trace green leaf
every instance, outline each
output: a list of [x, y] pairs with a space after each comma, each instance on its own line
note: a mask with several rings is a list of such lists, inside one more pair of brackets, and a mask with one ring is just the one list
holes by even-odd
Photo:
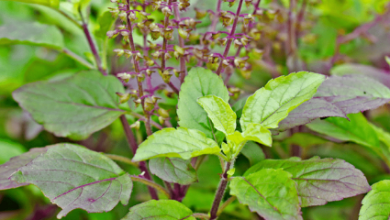
[[48, 6], [54, 8], [58, 8], [59, 6], [59, 2], [61, 1], [57, 0], [6, 0], [9, 1], [21, 2], [25, 3], [38, 4]]
[[18, 183], [9, 179], [10, 176], [14, 173], [20, 168], [31, 162], [34, 159], [43, 153], [46, 152], [47, 148], [33, 148], [28, 152], [12, 158], [6, 163], [1, 165], [0, 168], [0, 190], [4, 190], [8, 189], [15, 188], [26, 185], [28, 185], [28, 183]]
[[259, 162], [265, 159], [265, 155], [263, 151], [260, 146], [255, 143], [251, 141], [247, 142], [241, 151], [241, 152], [249, 161], [251, 165], [257, 164]]
[[[185, 79], [184, 83], [182, 84], [179, 96], [178, 107], [177, 113], [179, 118], [179, 126], [199, 130], [206, 134], [206, 137], [213, 138], [213, 126], [209, 120], [206, 112], [197, 102], [198, 99], [204, 96], [210, 95], [214, 95], [221, 98], [223, 101], [228, 102], [229, 98], [229, 94], [221, 78], [210, 70], [198, 67], [191, 69]], [[219, 142], [222, 140], [224, 135], [220, 132], [216, 131], [216, 136]]]
[[307, 133], [294, 133], [292, 136], [284, 140], [283, 142], [287, 144], [294, 144], [304, 148], [312, 147], [313, 146], [323, 144], [328, 142], [328, 141], [324, 139], [314, 135]]
[[180, 158], [170, 158], [164, 157], [162, 158], [154, 158], [149, 161], [149, 168], [151, 172], [165, 181], [174, 183], [178, 183], [183, 185], [187, 185], [197, 180], [196, 171], [192, 166], [190, 160], [184, 160]]
[[48, 47], [58, 50], [64, 48], [64, 42], [62, 33], [58, 29], [57, 27], [34, 22], [32, 23], [13, 23], [7, 24], [0, 26], [0, 45], [9, 44], [23, 44]]
[[264, 169], [259, 171], [258, 171], [244, 177], [236, 177], [231, 181], [230, 188], [230, 194], [236, 196], [240, 203], [248, 205], [251, 210], [256, 212], [265, 219], [280, 220], [301, 220], [299, 199], [295, 185], [295, 183], [291, 178], [291, 174], [280, 169], [276, 170], [272, 169]]
[[50, 82], [44, 81], [28, 84], [13, 92], [13, 96], [22, 108], [28, 111], [32, 116], [35, 121], [43, 125], [45, 129], [51, 132], [58, 136], [76, 139], [83, 139], [87, 137], [91, 134], [109, 125], [121, 115], [125, 113], [128, 108], [126, 105], [119, 105], [119, 98], [115, 93], [117, 92], [124, 93], [123, 87], [119, 80], [112, 76], [102, 76], [98, 71], [86, 71], [62, 80]]
[[264, 145], [267, 146], [271, 147], [272, 145], [272, 136], [270, 130], [267, 129], [263, 126], [259, 124], [251, 123], [249, 123], [244, 133], [242, 134], [245, 139], [248, 140], [254, 141]]
[[165, 128], [155, 133], [147, 138], [139, 147], [133, 159], [135, 161], [140, 161], [158, 157], [179, 157], [186, 160], [200, 155], [207, 154], [217, 154], [221, 151], [218, 145], [213, 139], [207, 138], [205, 134], [197, 130], [180, 127], [176, 129], [172, 128]]
[[372, 190], [364, 198], [362, 202], [362, 207], [359, 214], [359, 220], [388, 220], [390, 217], [390, 180], [384, 180], [379, 182], [372, 185]]
[[129, 213], [121, 220], [147, 220], [151, 219], [166, 220], [197, 220], [191, 215], [193, 214], [191, 210], [179, 202], [174, 200], [152, 200], [145, 202], [132, 207]]
[[298, 195], [300, 199], [302, 207], [323, 205], [330, 201], [338, 201], [345, 198], [365, 193], [371, 189], [363, 173], [350, 164], [342, 160], [329, 158], [325, 159], [315, 157], [308, 160], [301, 160], [298, 158], [292, 158], [285, 160], [272, 160], [270, 159], [264, 160], [247, 170], [245, 176], [249, 175], [263, 169], [281, 169], [292, 174], [292, 179], [296, 182], [297, 186]]
[[387, 132], [382, 129], [383, 128], [378, 127], [371, 123], [369, 123], [376, 133], [378, 137], [379, 140], [385, 144], [388, 148], [390, 151], [390, 133]]
[[102, 154], [89, 150], [79, 145], [67, 144], [58, 144], [48, 148], [46, 153], [36, 158], [10, 177], [11, 179], [19, 183], [28, 183], [36, 185], [53, 203], [59, 206], [63, 209], [56, 217], [61, 218], [74, 209], [80, 208], [90, 212], [96, 212], [111, 211], [120, 200], [125, 206], [128, 202], [132, 189], [132, 182], [130, 176], [123, 171], [120, 167], [111, 160]]
[[213, 123], [215, 128], [227, 135], [234, 133], [234, 132], [236, 128], [236, 115], [228, 103], [227, 103], [222, 99], [218, 97], [211, 95], [207, 96], [205, 96], [198, 99], [198, 102], [203, 108], [207, 113], [208, 117], [210, 118]]
[[260, 124], [267, 128], [277, 128], [280, 121], [287, 117], [289, 112], [290, 112], [301, 104], [310, 99], [311, 99], [325, 78], [323, 75], [309, 72], [300, 72], [296, 73], [293, 73], [287, 76], [282, 76], [268, 82], [266, 86], [256, 91], [255, 94], [249, 97], [244, 107], [240, 123], [242, 127], [243, 131], [245, 131], [250, 123]]
[[98, 31], [96, 33], [97, 37], [103, 38], [103, 39], [107, 37], [107, 33], [110, 29], [115, 20], [113, 18], [112, 14], [108, 11], [105, 12], [99, 16], [98, 21], [100, 27]]
[[375, 131], [368, 122], [366, 118], [360, 113], [355, 114], [351, 114], [347, 115], [350, 120], [344, 118], [336, 117], [331, 117], [324, 120], [320, 120], [318, 119], [307, 125], [311, 130], [345, 141], [350, 141], [369, 147], [380, 147], [380, 143], [377, 135]]

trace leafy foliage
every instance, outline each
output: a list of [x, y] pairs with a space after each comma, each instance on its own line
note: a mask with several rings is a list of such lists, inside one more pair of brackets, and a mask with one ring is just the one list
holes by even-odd
[[384, 180], [376, 183], [372, 186], [372, 190], [366, 195], [362, 202], [362, 207], [359, 214], [359, 220], [379, 219], [388, 219], [390, 216], [390, 204], [389, 200], [390, 192], [390, 180]]
[[324, 76], [318, 74], [306, 72], [300, 72], [291, 74], [285, 77], [280, 77], [267, 83], [265, 87], [259, 90], [253, 95], [248, 98], [245, 105], [240, 122], [243, 129], [245, 131], [249, 123], [255, 123], [260, 124], [267, 128], [277, 128], [279, 122], [288, 116], [288, 113], [304, 102], [312, 98], [318, 88], [324, 80]]
[[333, 117], [323, 120], [317, 120], [307, 125], [311, 129], [317, 132], [322, 133], [340, 140], [347, 141], [352, 141], [368, 147], [379, 147], [380, 143], [375, 131], [370, 125], [362, 114], [358, 113], [359, 114], [349, 114], [348, 117], [349, 119]]
[[55, 135], [63, 137], [70, 137], [74, 139], [84, 139], [94, 132], [99, 130], [110, 124], [127, 110], [126, 106], [120, 106], [119, 99], [115, 93], [119, 92], [124, 93], [123, 88], [118, 80], [112, 76], [108, 77], [102, 77], [99, 73], [92, 71], [82, 72], [71, 77], [59, 81], [49, 82], [38, 82], [25, 85], [14, 92], [13, 96], [18, 103], [26, 110], [30, 112], [35, 121], [44, 125], [45, 129], [54, 133]]
[[0, 174], [0, 190], [15, 188], [26, 185], [28, 185], [28, 183], [18, 183], [9, 179], [13, 173], [17, 171], [20, 168], [31, 162], [34, 159], [39, 156], [43, 153], [47, 151], [47, 148], [35, 148], [33, 149], [32, 149], [28, 152], [19, 156], [11, 158], [11, 160], [6, 163], [1, 165], [0, 168], [1, 169]]
[[220, 148], [219, 148], [217, 143], [211, 139], [206, 137], [203, 133], [197, 130], [180, 127], [176, 129], [172, 128], [166, 128], [157, 132], [152, 135], [145, 141], [140, 145], [133, 159], [135, 161], [139, 161], [159, 157], [179, 157], [185, 160], [204, 154], [216, 154], [220, 152]]
[[213, 123], [215, 128], [227, 135], [234, 133], [236, 126], [236, 115], [231, 108], [230, 105], [220, 98], [215, 96], [205, 96], [198, 99], [198, 102], [203, 108], [206, 111], [208, 116]]
[[243, 177], [237, 177], [233, 179], [230, 186], [231, 190], [231, 195], [235, 195], [241, 203], [248, 205], [251, 210], [256, 212], [266, 219], [273, 219], [277, 220], [290, 219], [301, 219], [299, 201], [297, 191], [295, 187], [295, 183], [291, 178], [291, 174], [280, 169], [276, 170], [272, 169], [262, 169], [264, 170], [257, 171]]
[[26, 44], [30, 45], [43, 46], [55, 49], [62, 49], [64, 46], [64, 42], [63, 37], [61, 33], [57, 27], [53, 26], [46, 25], [35, 22], [33, 23], [23, 23], [16, 25], [11, 23], [9, 24], [0, 26], [0, 44]]
[[[132, 182], [129, 175], [127, 174], [112, 161], [101, 154], [88, 150], [80, 146], [69, 144], [58, 144], [47, 149], [47, 152], [34, 159], [25, 166], [18, 169], [18, 171], [11, 176], [11, 180], [21, 184], [33, 184], [39, 187], [48, 198], [63, 209], [57, 216], [59, 218], [63, 217], [72, 210], [77, 208], [81, 208], [91, 212], [111, 211], [120, 200], [122, 204], [127, 204], [132, 190]], [[23, 157], [21, 162], [25, 162]]]
[[192, 211], [180, 203], [176, 201], [172, 200], [162, 200], [158, 201], [153, 200], [137, 205], [131, 208], [130, 211], [123, 220], [143, 220], [150, 219], [173, 220], [194, 220], [196, 219], [190, 215], [192, 215]]
[[151, 173], [152, 173], [159, 177], [165, 181], [169, 182], [182, 184], [187, 185], [197, 180], [195, 169], [191, 165], [190, 160], [185, 160], [178, 158], [172, 158], [164, 157], [162, 158], [155, 158], [150, 160], [149, 164]]
[[[212, 130], [213, 128], [211, 123], [208, 118], [206, 111], [197, 103], [198, 99], [204, 96], [211, 95], [219, 97], [226, 102], [230, 99], [229, 98], [228, 92], [222, 80], [216, 75], [210, 71], [202, 68], [193, 68], [188, 74], [181, 88], [179, 96], [178, 107], [177, 113], [179, 118], [179, 122], [178, 122], [180, 126], [192, 129], [196, 129], [205, 133], [208, 138], [213, 138]], [[216, 136], [220, 139], [221, 135], [216, 134]]]
[[389, 210], [387, 197], [390, 160], [390, 115], [388, 105], [390, 101], [389, 66], [389, 45], [390, 31], [386, 26], [389, 22], [390, 4], [388, 0], [266, 1], [148, 1], [32, 0], [0, 1], [0, 161], [0, 219], [11, 220], [60, 218], [75, 220], [160, 219], [233, 219], [252, 220], [261, 217], [267, 220], [290, 219], [332, 220], [357, 219], [360, 198], [340, 200], [369, 192], [363, 201], [359, 219], [389, 219]]
[[293, 158], [286, 160], [264, 160], [252, 167], [246, 172], [246, 176], [261, 170], [270, 168], [275, 169], [282, 169], [292, 175], [292, 179], [297, 183], [297, 192], [300, 199], [300, 203], [302, 207], [323, 205], [330, 201], [337, 201], [349, 197], [368, 192], [370, 187], [363, 173], [344, 161], [337, 159], [321, 159], [314, 157], [308, 160], [301, 160], [298, 158]]

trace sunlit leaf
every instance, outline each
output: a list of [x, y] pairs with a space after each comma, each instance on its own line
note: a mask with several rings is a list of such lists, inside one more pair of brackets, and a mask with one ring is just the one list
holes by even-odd
[[121, 220], [146, 220], [150, 219], [167, 220], [196, 220], [192, 215], [192, 211], [184, 205], [177, 201], [173, 200], [161, 200], [157, 201], [155, 200], [151, 200], [132, 207], [129, 213]]
[[161, 158], [154, 158], [149, 161], [149, 168], [151, 172], [165, 181], [174, 183], [178, 183], [183, 185], [187, 185], [197, 180], [195, 169], [192, 166], [190, 160], [184, 160], [180, 158], [171, 158], [163, 157]]
[[376, 108], [390, 101], [390, 89], [385, 86], [378, 81], [364, 76], [355, 76], [349, 75], [347, 76], [333, 76], [325, 80], [318, 89], [313, 99], [306, 102], [292, 111], [287, 118], [280, 122], [279, 126], [279, 130], [285, 130], [300, 125], [306, 124], [317, 118], [332, 117], [346, 117], [346, 114], [362, 112], [363, 111]]
[[148, 137], [139, 147], [133, 159], [135, 161], [140, 161], [158, 157], [179, 157], [186, 160], [203, 154], [216, 154], [220, 152], [220, 149], [218, 145], [213, 139], [207, 138], [205, 134], [197, 130], [180, 127], [176, 129], [172, 128], [166, 128], [159, 131]]
[[5, 44], [26, 44], [31, 45], [42, 46], [51, 48], [56, 49], [62, 49], [64, 46], [64, 42], [62, 34], [57, 27], [39, 23], [35, 22], [34, 23], [18, 23], [17, 25], [13, 23], [9, 24], [4, 24], [0, 26], [0, 45]]
[[292, 178], [297, 184], [298, 195], [300, 199], [302, 207], [311, 206], [323, 205], [331, 201], [335, 201], [365, 193], [371, 189], [363, 173], [350, 164], [342, 160], [329, 158], [325, 159], [315, 157], [308, 160], [301, 160], [297, 158], [294, 158], [286, 160], [264, 160], [247, 170], [245, 175], [249, 175], [260, 170], [269, 168], [276, 169], [281, 169], [292, 174]]
[[119, 98], [116, 94], [116, 92], [124, 93], [124, 89], [119, 80], [112, 76], [104, 77], [98, 72], [92, 70], [87, 72], [82, 72], [71, 77], [62, 80], [49, 82], [44, 81], [28, 84], [13, 92], [13, 96], [20, 106], [30, 113], [35, 121], [43, 125], [45, 129], [53, 133], [58, 136], [76, 139], [83, 139], [87, 137], [91, 134], [105, 127], [110, 124], [126, 111], [126, 105], [119, 105]]
[[276, 170], [272, 169], [264, 169], [242, 177], [236, 177], [231, 181], [230, 188], [230, 194], [236, 196], [240, 203], [248, 205], [251, 210], [256, 212], [266, 220], [301, 220], [300, 207], [297, 191], [295, 187], [295, 183], [291, 178], [291, 174], [280, 169]]
[[376, 133], [378, 137], [379, 140], [385, 144], [388, 148], [390, 151], [390, 133], [389, 133], [385, 131], [381, 128], [374, 125], [375, 124], [370, 123], [371, 126]]
[[33, 148], [28, 152], [12, 158], [7, 163], [0, 165], [0, 190], [4, 190], [8, 189], [15, 188], [26, 185], [30, 184], [28, 183], [18, 183], [8, 178], [20, 168], [24, 166], [43, 153], [47, 151], [47, 148]]
[[306, 101], [312, 98], [312, 96], [316, 93], [317, 89], [325, 79], [324, 75], [308, 72], [300, 72], [296, 73], [293, 73], [287, 76], [282, 76], [268, 82], [266, 86], [260, 89], [253, 95], [249, 97], [243, 110], [241, 121], [241, 125], [244, 131], [250, 123], [260, 124], [267, 128], [277, 128], [279, 122], [288, 116], [288, 113]]
[[369, 147], [379, 147], [380, 143], [377, 135], [374, 129], [370, 125], [365, 117], [360, 113], [355, 114], [349, 114], [348, 116], [349, 120], [344, 118], [335, 117], [331, 117], [324, 120], [320, 120], [318, 119], [307, 125], [311, 130], [345, 141], [352, 141], [359, 144]]
[[212, 95], [208, 95], [210, 96], [205, 96], [198, 99], [198, 102], [203, 108], [207, 113], [208, 117], [210, 118], [213, 123], [215, 128], [227, 135], [234, 133], [236, 126], [236, 116], [235, 112], [231, 109], [230, 105], [220, 98]]
[[56, 217], [61, 218], [73, 210], [79, 208], [92, 212], [96, 212], [111, 211], [120, 200], [125, 206], [128, 202], [132, 189], [132, 182], [130, 176], [124, 172], [121, 168], [110, 159], [99, 153], [87, 149], [81, 146], [70, 144], [57, 144], [49, 148], [46, 153], [36, 158], [13, 174], [11, 179], [19, 183], [33, 184], [40, 188], [46, 197], [63, 209]]
[[362, 202], [362, 207], [359, 214], [359, 220], [388, 220], [390, 217], [390, 180], [384, 180], [379, 182], [372, 185], [372, 189], [364, 198]]
[[[229, 94], [226, 88], [222, 79], [217, 75], [210, 70], [205, 69], [203, 68], [197, 67], [191, 69], [185, 79], [184, 83], [182, 84], [179, 96], [178, 107], [177, 113], [179, 118], [179, 125], [186, 128], [195, 129], [199, 130], [206, 134], [206, 136], [210, 138], [214, 138], [212, 131], [213, 129], [212, 124], [209, 120], [207, 114], [203, 109], [197, 102], [198, 99], [204, 96], [210, 95], [214, 95], [220, 98], [226, 102], [228, 102], [229, 98]], [[216, 134], [218, 141], [222, 140], [224, 135], [216, 130]]]
[[242, 134], [245, 139], [248, 140], [254, 141], [267, 146], [271, 147], [272, 145], [272, 139], [271, 132], [263, 126], [259, 124], [251, 123], [249, 124], [248, 124], [246, 129], [244, 133]]

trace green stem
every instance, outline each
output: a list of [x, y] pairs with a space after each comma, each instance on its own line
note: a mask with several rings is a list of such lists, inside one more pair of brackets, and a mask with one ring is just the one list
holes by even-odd
[[104, 155], [111, 159], [125, 163], [131, 165], [135, 167], [139, 167], [138, 163], [133, 162], [132, 160], [126, 157], [121, 156], [117, 155], [110, 154], [106, 154]]
[[231, 197], [223, 203], [221, 207], [219, 208], [217, 212], [217, 216], [219, 216], [223, 211], [226, 207], [234, 201], [235, 201], [236, 197], [234, 196]]
[[159, 191], [165, 195], [166, 195], [169, 200], [170, 198], [170, 193], [164, 188], [158, 184], [144, 178], [143, 178], [136, 176], [131, 176], [132, 181], [139, 182], [140, 182], [151, 187], [152, 187], [158, 191]]
[[94, 66], [83, 58], [66, 48], [65, 48], [61, 50], [59, 50], [59, 51], [66, 54], [67, 55], [71, 58], [78, 62], [86, 67], [88, 67], [90, 69], [97, 69]]
[[193, 213], [192, 216], [196, 218], [205, 219], [207, 220], [210, 219], [209, 215], [208, 214], [200, 213]]
[[51, 8], [61, 14], [73, 23], [79, 28], [81, 29], [83, 28], [81, 24], [76, 20], [68, 15], [68, 14], [63, 11], [59, 10], [61, 9]]

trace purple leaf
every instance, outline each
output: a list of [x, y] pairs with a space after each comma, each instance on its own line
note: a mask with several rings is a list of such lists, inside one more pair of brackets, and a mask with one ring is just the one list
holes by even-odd
[[334, 104], [344, 111], [347, 114], [353, 113], [357, 113], [363, 111], [376, 108], [390, 101], [390, 91], [387, 87], [375, 80], [366, 77], [346, 76], [341, 77], [337, 76], [333, 76], [324, 81], [322, 85], [318, 89], [315, 97], [321, 97]]
[[249, 169], [244, 175], [247, 176], [260, 170], [269, 168], [276, 169], [282, 168], [283, 170], [292, 174], [292, 178], [297, 184], [298, 195], [300, 198], [302, 207], [323, 205], [331, 201], [338, 201], [348, 197], [350, 197], [365, 193], [371, 189], [363, 173], [350, 164], [342, 160], [329, 158], [325, 159], [315, 157], [308, 160], [301, 160], [298, 158], [291, 158], [287, 160], [264, 160]]
[[346, 114], [338, 107], [325, 99], [319, 98], [314, 98], [304, 103], [290, 113], [287, 118], [280, 122], [279, 126], [279, 130], [286, 130], [293, 127], [309, 123], [313, 120], [317, 118], [328, 117], [333, 116], [338, 117], [342, 117], [346, 118]]
[[304, 103], [290, 113], [287, 118], [280, 122], [279, 130], [285, 130], [300, 125], [306, 124], [317, 118], [330, 117], [342, 117], [346, 118], [346, 115], [352, 113], [356, 113], [376, 108], [390, 101], [390, 89], [374, 79], [360, 76], [333, 76], [325, 80], [318, 89], [313, 99]]
[[331, 74], [337, 76], [353, 75], [364, 76], [371, 78], [381, 83], [390, 88], [390, 73], [383, 70], [371, 66], [359, 64], [343, 64], [345, 65], [341, 65], [337, 66], [331, 70]]
[[121, 168], [110, 159], [99, 153], [87, 149], [81, 146], [70, 144], [57, 144], [49, 148], [46, 153], [36, 158], [11, 176], [12, 180], [22, 184], [33, 184], [40, 188], [46, 197], [63, 209], [56, 217], [61, 218], [74, 209], [79, 208], [83, 209], [89, 212], [97, 212], [110, 211], [116, 206], [119, 201], [126, 206], [132, 190], [132, 182], [130, 176], [124, 172]]
[[18, 183], [11, 180], [9, 178], [14, 172], [18, 171], [18, 169], [24, 166], [43, 153], [47, 151], [47, 148], [33, 148], [28, 152], [12, 158], [6, 163], [1, 165], [0, 168], [0, 190], [4, 190], [14, 188], [20, 187], [25, 185], [29, 185], [29, 183]]

